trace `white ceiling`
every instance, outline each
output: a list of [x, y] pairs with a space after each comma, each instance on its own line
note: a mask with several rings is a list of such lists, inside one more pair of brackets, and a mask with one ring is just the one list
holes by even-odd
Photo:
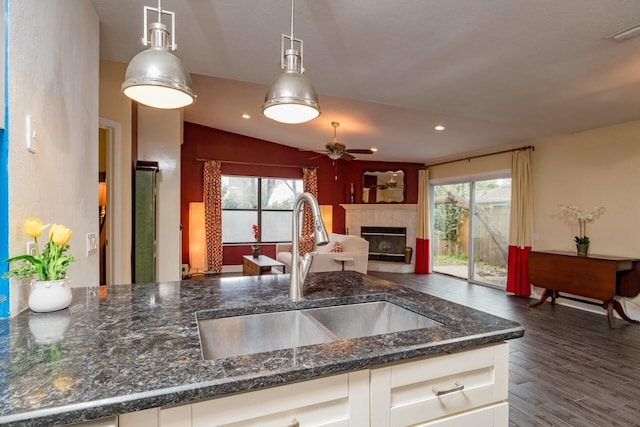
[[[303, 149], [320, 149], [333, 138], [332, 121], [340, 122], [337, 138], [349, 148], [378, 147], [378, 154], [356, 156], [363, 160], [405, 161], [427, 163], [523, 145], [541, 138], [580, 131], [640, 118], [640, 38], [617, 42], [603, 37], [640, 22], [640, 0], [297, 0], [295, 11], [295, 36], [304, 40], [304, 62], [306, 73], [319, 94], [322, 113], [318, 119], [302, 125], [284, 125], [262, 117], [261, 108], [267, 86], [279, 73], [280, 33], [290, 33], [291, 5], [289, 0], [163, 0], [162, 8], [176, 12], [177, 55], [191, 72], [198, 101], [186, 109], [184, 120]], [[92, 0], [101, 21], [101, 58], [127, 63], [142, 49], [143, 5], [157, 6], [156, 0]], [[432, 127], [442, 123], [448, 129], [438, 133]], [[243, 113], [251, 114], [251, 120], [241, 119]]]

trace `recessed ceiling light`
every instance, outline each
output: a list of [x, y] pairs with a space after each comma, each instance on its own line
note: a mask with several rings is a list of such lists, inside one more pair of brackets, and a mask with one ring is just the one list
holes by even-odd
[[445, 127], [442, 125], [438, 125], [434, 126], [434, 128], [436, 131], [441, 131], [445, 130]]
[[242, 118], [245, 119], [249, 119], [252, 117], [248, 114], [242, 114]]

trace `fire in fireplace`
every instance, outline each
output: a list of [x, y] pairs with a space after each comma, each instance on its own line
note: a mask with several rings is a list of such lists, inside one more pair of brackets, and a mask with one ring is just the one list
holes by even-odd
[[396, 262], [405, 262], [404, 249], [406, 245], [406, 227], [379, 227], [361, 226], [361, 236], [369, 242], [369, 260]]

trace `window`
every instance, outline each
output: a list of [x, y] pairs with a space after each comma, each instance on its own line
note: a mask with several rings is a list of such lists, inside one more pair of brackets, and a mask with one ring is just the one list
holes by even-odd
[[252, 225], [257, 224], [261, 230], [260, 243], [273, 243], [291, 240], [291, 230], [293, 203], [297, 195], [303, 192], [303, 181], [299, 179], [292, 179], [228, 176], [222, 175], [222, 233], [223, 243], [253, 243]]

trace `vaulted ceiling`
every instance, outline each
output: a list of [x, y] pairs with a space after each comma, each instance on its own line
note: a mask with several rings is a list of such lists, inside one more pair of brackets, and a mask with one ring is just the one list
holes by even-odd
[[[595, 128], [640, 118], [640, 37], [620, 42], [604, 37], [640, 22], [640, 2], [629, 0], [297, 0], [295, 10], [295, 36], [304, 40], [304, 67], [319, 96], [323, 114], [315, 120], [301, 125], [279, 124], [263, 117], [260, 110], [268, 84], [279, 74], [280, 33], [290, 33], [291, 5], [290, 0], [164, 0], [161, 7], [176, 12], [177, 55], [191, 72], [197, 103], [184, 109], [186, 121], [304, 149], [320, 149], [333, 138], [332, 120], [339, 122], [338, 139], [349, 148], [379, 148], [375, 155], [359, 155], [359, 159], [432, 163], [436, 161], [519, 146], [541, 138]], [[143, 5], [158, 6], [155, 0], [92, 0], [101, 22], [101, 58], [127, 63], [143, 48], [140, 40], [143, 34]], [[432, 128], [439, 123], [447, 128], [439, 132]]]

